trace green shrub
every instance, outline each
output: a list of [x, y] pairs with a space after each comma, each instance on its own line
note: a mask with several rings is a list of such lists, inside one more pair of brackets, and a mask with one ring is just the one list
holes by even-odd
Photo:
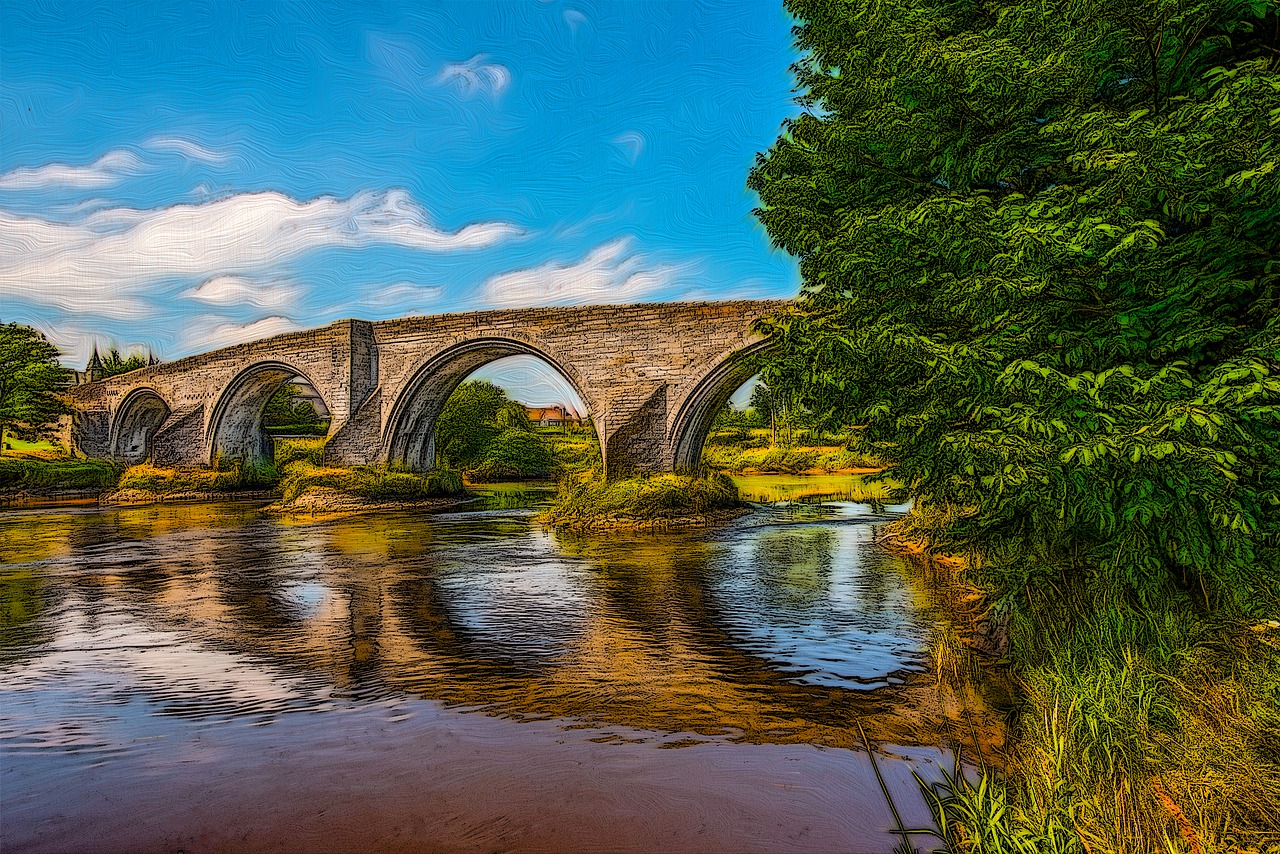
[[324, 439], [291, 439], [289, 440], [278, 440], [275, 444], [274, 462], [277, 469], [282, 470], [292, 462], [303, 460], [319, 467], [323, 464], [323, 452], [326, 443]]
[[469, 472], [469, 477], [476, 482], [545, 478], [552, 474], [554, 463], [552, 454], [539, 436], [518, 428], [512, 428], [504, 431], [489, 443], [479, 464]]

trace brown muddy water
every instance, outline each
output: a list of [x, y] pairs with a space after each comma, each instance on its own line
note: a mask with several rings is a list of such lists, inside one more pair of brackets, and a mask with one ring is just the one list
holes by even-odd
[[[906, 829], [931, 825], [913, 773], [931, 780], [953, 761], [926, 651], [931, 619], [901, 560], [872, 543], [875, 526], [902, 509], [841, 503], [761, 510], [720, 529], [683, 534], [562, 535], [539, 526], [522, 492], [496, 488], [488, 498], [445, 515], [372, 515], [307, 523], [270, 518], [249, 504], [12, 511], [0, 514], [0, 845], [5, 852], [406, 851], [754, 851], [889, 852], [902, 839], [885, 788]], [[928, 851], [937, 840], [912, 834], [914, 847]]]

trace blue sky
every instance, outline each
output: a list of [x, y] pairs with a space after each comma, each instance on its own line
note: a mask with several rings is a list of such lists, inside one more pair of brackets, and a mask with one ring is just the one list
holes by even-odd
[[152, 350], [166, 359], [347, 317], [371, 319], [529, 305], [793, 296], [800, 284], [794, 260], [773, 249], [750, 213], [756, 199], [744, 188], [748, 168], [793, 113], [790, 24], [779, 3], [579, 2], [313, 4], [298, 2], [61, 4], [8, 0], [0, 10], [0, 319], [37, 325], [63, 350], [67, 364], [82, 365], [93, 345]]

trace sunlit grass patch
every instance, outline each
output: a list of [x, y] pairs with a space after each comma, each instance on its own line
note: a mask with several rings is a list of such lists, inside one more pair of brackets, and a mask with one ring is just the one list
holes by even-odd
[[864, 455], [839, 447], [743, 447], [735, 445], [708, 445], [704, 447], [702, 462], [706, 467], [729, 472], [754, 472], [799, 473], [817, 470], [828, 472], [862, 469], [875, 469], [879, 467], [876, 461]]
[[183, 493], [229, 492], [252, 489], [263, 489], [273, 487], [279, 476], [272, 465], [251, 466], [239, 465], [218, 468], [196, 467], [158, 467], [147, 463], [126, 468], [117, 485], [120, 490], [135, 490], [139, 492], [160, 495]]
[[618, 522], [683, 519], [741, 507], [737, 488], [727, 476], [717, 473], [703, 475], [658, 474], [608, 481], [596, 480], [580, 483], [564, 481], [554, 506], [543, 517], [553, 525], [576, 526], [607, 525]]
[[461, 494], [464, 490], [461, 478], [453, 469], [437, 468], [424, 473], [394, 470], [379, 466], [368, 466], [349, 468], [321, 467], [305, 461], [296, 461], [287, 466], [279, 485], [283, 503], [293, 502], [310, 488], [329, 488], [371, 500], [396, 501], [416, 501]]

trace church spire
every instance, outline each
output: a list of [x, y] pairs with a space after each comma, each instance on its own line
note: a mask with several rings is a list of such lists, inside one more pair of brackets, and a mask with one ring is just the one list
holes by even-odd
[[103, 366], [95, 343], [91, 357], [86, 367], [86, 372], [90, 381], [96, 381], [100, 376], [102, 372]]

